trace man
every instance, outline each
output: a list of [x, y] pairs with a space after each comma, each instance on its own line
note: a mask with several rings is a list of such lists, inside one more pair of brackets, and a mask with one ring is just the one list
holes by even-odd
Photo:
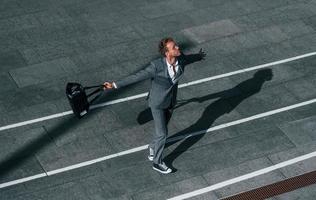
[[148, 159], [153, 162], [153, 169], [161, 173], [166, 174], [171, 173], [172, 169], [165, 165], [162, 159], [162, 154], [166, 141], [168, 132], [167, 125], [172, 113], [174, 107], [176, 103], [177, 92], [178, 86], [178, 82], [184, 72], [184, 67], [188, 64], [204, 59], [206, 55], [202, 50], [202, 48], [198, 54], [185, 55], [181, 53], [179, 48], [173, 39], [168, 37], [161, 40], [159, 44], [159, 52], [161, 53], [162, 57], [153, 61], [145, 68], [132, 75], [126, 77], [121, 80], [113, 82], [104, 82], [104, 89], [111, 89], [113, 88], [118, 89], [123, 87], [149, 78], [152, 80], [151, 87], [148, 97], [148, 102], [153, 116], [155, 127], [155, 131], [152, 143], [149, 146], [149, 154]]

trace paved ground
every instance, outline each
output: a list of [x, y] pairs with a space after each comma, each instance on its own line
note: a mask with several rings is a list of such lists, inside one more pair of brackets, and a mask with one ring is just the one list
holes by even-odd
[[[0, 99], [0, 127], [70, 110], [65, 94], [65, 84], [70, 81], [77, 81], [85, 85], [98, 84], [108, 80], [116, 80], [140, 69], [153, 58], [157, 57], [157, 44], [160, 38], [170, 35], [177, 40], [186, 53], [196, 52], [202, 47], [207, 53], [206, 60], [189, 66], [180, 84], [305, 54], [316, 51], [316, 0], [174, 0], [166, 1], [132, 0], [2, 0], [0, 7]], [[245, 174], [315, 151], [316, 103], [301, 107], [182, 140], [168, 145], [165, 152], [165, 160], [178, 170], [171, 175], [160, 175], [151, 169], [151, 163], [146, 160], [147, 151], [143, 150], [110, 159], [84, 167], [6, 187], [0, 189], [0, 200], [97, 199], [165, 199], [202, 188]], [[0, 184], [47, 172], [145, 145], [150, 142], [153, 125], [146, 111], [147, 102], [143, 97], [93, 110], [88, 116], [79, 121], [71, 115], [0, 131]], [[251, 71], [179, 89], [179, 100], [187, 100], [176, 109], [169, 126], [170, 136], [187, 134], [316, 98], [316, 55], [269, 67], [262, 71]], [[191, 199], [217, 199], [278, 181], [316, 169], [315, 157], [266, 174], [197, 196]], [[148, 92], [149, 82], [145, 81], [113, 93], [105, 93], [98, 103]], [[316, 199], [316, 186], [312, 185], [271, 199]], [[266, 80], [262, 81], [260, 77], [265, 76]]]

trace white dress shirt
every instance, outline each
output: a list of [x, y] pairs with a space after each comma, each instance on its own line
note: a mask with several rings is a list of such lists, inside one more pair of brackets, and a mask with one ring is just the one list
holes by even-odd
[[176, 73], [174, 73], [173, 67], [172, 65], [168, 63], [167, 58], [166, 61], [168, 69], [168, 73], [173, 83], [175, 82], [175, 76], [178, 71], [179, 69], [178, 61], [176, 61], [174, 65], [175, 65], [175, 71]]

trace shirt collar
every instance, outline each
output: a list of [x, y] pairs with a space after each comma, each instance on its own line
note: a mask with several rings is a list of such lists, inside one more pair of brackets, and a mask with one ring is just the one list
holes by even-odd
[[[169, 68], [172, 67], [171, 63], [170, 65], [167, 59], [165, 57], [167, 65]], [[176, 67], [178, 64], [178, 60], [176, 60], [175, 65]]]

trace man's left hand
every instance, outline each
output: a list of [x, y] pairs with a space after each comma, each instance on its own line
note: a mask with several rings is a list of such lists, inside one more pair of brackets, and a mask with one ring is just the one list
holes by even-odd
[[199, 54], [200, 58], [200, 60], [204, 60], [206, 56], [206, 53], [201, 49], [203, 48], [201, 48], [198, 54]]

